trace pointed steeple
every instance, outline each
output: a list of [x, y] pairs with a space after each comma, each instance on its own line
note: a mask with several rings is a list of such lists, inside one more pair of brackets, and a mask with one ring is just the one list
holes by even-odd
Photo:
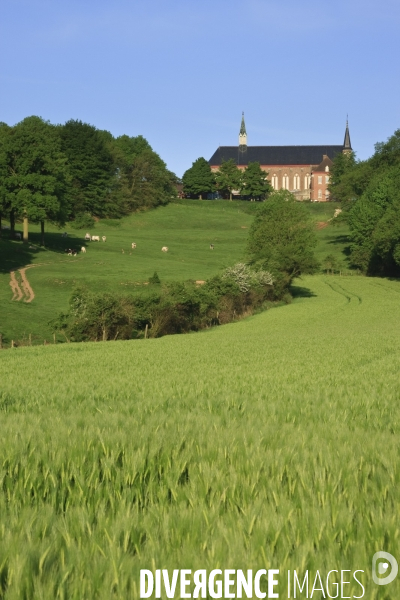
[[347, 117], [346, 123], [346, 127], [344, 141], [343, 148], [343, 152], [347, 152], [347, 153], [352, 151], [348, 122], [348, 118]]
[[242, 117], [240, 130], [239, 137], [239, 149], [243, 150], [247, 149], [247, 136], [244, 117], [244, 112], [242, 112]]

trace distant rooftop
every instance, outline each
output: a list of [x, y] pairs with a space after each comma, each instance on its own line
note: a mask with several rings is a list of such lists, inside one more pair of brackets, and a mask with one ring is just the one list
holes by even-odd
[[331, 160], [345, 148], [342, 145], [295, 146], [247, 146], [245, 150], [241, 151], [238, 146], [220, 146], [208, 162], [212, 166], [220, 166], [223, 161], [233, 159], [237, 165], [246, 165], [250, 162], [258, 162], [262, 165], [319, 165], [326, 154]]

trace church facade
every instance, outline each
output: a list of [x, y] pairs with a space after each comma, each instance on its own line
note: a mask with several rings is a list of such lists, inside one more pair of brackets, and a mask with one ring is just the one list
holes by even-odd
[[220, 146], [213, 155], [209, 161], [210, 166], [212, 171], [217, 171], [223, 162], [233, 158], [239, 169], [245, 169], [249, 162], [258, 162], [263, 170], [267, 171], [267, 178], [275, 190], [286, 189], [293, 193], [298, 200], [309, 200], [319, 202], [329, 200], [329, 173], [335, 156], [339, 153], [352, 152], [348, 123], [346, 125], [344, 141], [343, 145], [293, 146], [248, 146], [244, 115], [242, 115], [238, 146]]

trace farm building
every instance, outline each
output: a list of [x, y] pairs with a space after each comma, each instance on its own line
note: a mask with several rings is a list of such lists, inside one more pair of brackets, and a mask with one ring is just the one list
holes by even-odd
[[233, 159], [240, 169], [244, 169], [250, 162], [258, 162], [263, 170], [267, 171], [269, 180], [274, 190], [286, 189], [293, 193], [298, 200], [325, 201], [329, 200], [329, 193], [328, 189], [330, 168], [335, 155], [352, 151], [348, 124], [347, 120], [343, 145], [275, 146], [248, 146], [245, 122], [243, 113], [240, 130], [238, 146], [220, 146], [213, 155], [209, 161], [212, 171], [217, 171], [223, 161]]

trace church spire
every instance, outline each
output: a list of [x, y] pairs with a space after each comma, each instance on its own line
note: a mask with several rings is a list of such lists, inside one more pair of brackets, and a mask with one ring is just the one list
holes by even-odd
[[347, 117], [346, 123], [346, 127], [344, 141], [343, 148], [343, 152], [347, 152], [347, 153], [352, 151], [350, 137], [348, 122], [348, 118]]
[[242, 117], [240, 130], [239, 137], [239, 147], [242, 151], [243, 150], [247, 149], [247, 136], [244, 117], [244, 112], [242, 112]]

